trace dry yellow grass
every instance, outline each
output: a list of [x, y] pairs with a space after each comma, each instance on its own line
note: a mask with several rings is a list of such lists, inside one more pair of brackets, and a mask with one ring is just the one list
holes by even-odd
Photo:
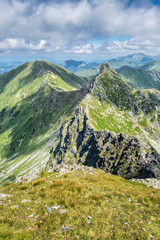
[[[119, 177], [104, 173], [100, 170], [93, 170], [92, 174], [82, 172], [74, 171], [64, 175], [49, 174], [29, 183], [21, 184], [12, 183], [0, 187], [0, 193], [11, 194], [11, 196], [2, 200], [0, 206], [0, 239], [17, 240], [21, 239], [26, 240], [35, 239], [33, 240], [66, 239], [70, 240], [75, 239], [107, 239], [105, 240], [115, 239], [120, 240], [125, 239], [148, 240], [152, 239], [156, 240], [160, 239], [160, 190], [156, 190], [139, 183], [128, 181]], [[61, 206], [58, 208], [52, 209], [50, 213], [47, 212], [46, 207], [50, 209], [54, 206]], [[61, 230], [64, 226], [72, 228], [67, 231]]]

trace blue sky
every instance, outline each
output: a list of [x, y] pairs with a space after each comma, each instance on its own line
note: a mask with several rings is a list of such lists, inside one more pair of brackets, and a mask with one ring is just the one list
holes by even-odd
[[78, 59], [89, 61], [101, 61], [120, 56], [139, 52], [151, 55], [155, 55], [160, 54], [160, 0], [60, 0], [6, 0], [0, 2], [0, 55], [1, 59], [13, 58], [17, 57], [18, 59], [22, 58], [28, 60], [37, 58], [46, 59], [53, 59], [57, 63], [69, 58]]

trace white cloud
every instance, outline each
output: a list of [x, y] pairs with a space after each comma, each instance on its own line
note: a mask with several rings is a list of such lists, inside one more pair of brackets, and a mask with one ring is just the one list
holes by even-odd
[[[115, 53], [141, 51], [155, 53], [156, 49], [160, 52], [159, 46], [160, 34], [160, 6], [155, 6], [148, 0], [144, 4], [144, 0], [138, 1], [133, 1], [137, 3], [127, 6], [127, 0], [120, 1], [116, 0], [82, 0], [77, 2], [75, 1], [50, 1], [30, 0], [26, 1], [18, 0], [6, 0], [4, 1], [0, 1], [0, 49], [3, 50], [11, 49], [17, 50], [22, 49], [38, 51], [44, 50], [52, 53], [54, 51], [74, 53], [84, 53], [88, 54], [100, 52], [104, 53], [113, 51]], [[93, 46], [87, 43], [95, 36], [106, 39], [106, 42], [100, 47]], [[121, 36], [129, 36], [131, 40], [108, 42], [108, 39], [112, 37], [117, 38], [121, 38]]]
[[156, 39], [144, 40], [146, 39], [136, 38], [137, 37], [129, 39], [131, 40], [121, 41], [107, 41], [101, 46], [97, 49], [100, 51], [112, 54], [119, 53], [120, 55], [125, 54], [129, 54], [135, 52], [136, 53], [142, 52], [146, 54], [152, 54], [156, 55], [156, 54], [160, 53], [160, 46], [159, 44], [160, 40], [160, 36], [156, 36], [158, 37]]
[[25, 49], [36, 50], [41, 50], [45, 49], [46, 41], [47, 40], [39, 40], [38, 43], [31, 43], [33, 42], [26, 43], [24, 39], [8, 38], [0, 42], [0, 50], [7, 50], [14, 49], [12, 50], [19, 49], [23, 49], [21, 50]]
[[80, 54], [85, 53], [89, 54], [92, 53], [93, 49], [93, 47], [89, 44], [85, 44], [78, 46], [74, 46], [73, 48], [66, 50], [63, 51], [66, 53], [75, 53], [78, 54], [76, 53]]

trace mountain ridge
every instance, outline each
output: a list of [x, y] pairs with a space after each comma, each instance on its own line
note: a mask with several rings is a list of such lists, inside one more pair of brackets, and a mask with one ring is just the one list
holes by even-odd
[[[138, 125], [134, 127], [131, 134], [131, 124], [127, 131], [127, 124], [122, 121], [126, 130], [127, 135], [123, 133], [124, 129], [114, 133], [113, 123], [114, 123], [113, 117], [111, 118], [111, 122], [110, 130], [105, 121], [102, 125], [103, 119], [102, 112], [98, 112], [97, 116], [94, 115], [100, 107], [100, 101], [105, 103], [106, 110], [115, 112], [117, 108], [121, 111], [133, 111], [131, 115], [135, 115], [135, 111], [131, 98], [133, 97], [129, 87], [123, 82], [115, 71], [109, 68], [109, 64], [103, 64], [100, 69], [100, 73], [92, 84], [89, 92], [75, 111], [70, 119], [61, 126], [59, 142], [54, 146], [53, 155], [50, 160], [49, 166], [53, 171], [61, 164], [68, 163], [66, 164], [77, 163], [92, 166], [96, 168], [100, 168], [108, 172], [122, 176], [126, 178], [137, 177], [160, 177], [160, 154], [152, 147], [150, 147], [145, 139], [145, 130], [142, 135], [140, 127], [138, 131]], [[146, 101], [147, 106], [139, 105], [140, 111], [144, 111], [146, 115], [150, 108], [155, 110], [153, 105], [151, 106], [147, 98]], [[112, 91], [111, 93], [111, 88], [108, 90], [109, 85], [103, 85], [106, 84], [106, 77], [108, 77], [112, 83]], [[114, 109], [108, 108], [107, 105], [111, 103], [114, 103]], [[96, 104], [92, 105], [92, 100], [97, 97]], [[119, 124], [115, 123], [115, 129], [118, 130]], [[130, 118], [130, 124], [133, 123], [133, 117]], [[121, 95], [124, 99], [121, 103]], [[99, 106], [96, 111], [95, 105]], [[125, 121], [129, 118], [127, 114]], [[108, 92], [107, 96], [106, 94], [105, 88]], [[127, 99], [131, 99], [129, 104]], [[108, 122], [108, 113], [106, 116]], [[128, 98], [128, 94], [132, 95]], [[93, 107], [95, 111], [91, 111]], [[96, 126], [99, 128], [96, 131]], [[154, 161], [157, 163], [154, 166]], [[119, 113], [119, 119], [120, 117], [120, 111]]]
[[160, 90], [160, 72], [151, 70], [147, 70], [142, 68], [136, 68], [128, 66], [122, 66], [118, 71], [118, 72], [124, 79], [124, 81], [132, 87], [138, 89], [142, 90], [143, 89], [149, 89], [154, 88]]
[[[82, 98], [86, 91], [86, 89], [82, 87], [88, 83], [69, 72], [59, 67], [56, 69], [51, 66], [53, 65], [47, 65], [47, 71], [45, 72], [43, 68], [46, 67], [46, 62], [35, 61], [37, 62], [24, 64], [18, 68], [13, 70], [5, 75], [0, 76], [0, 83], [2, 92], [0, 96], [1, 101], [0, 106], [0, 137], [1, 141], [0, 148], [1, 157], [0, 166], [1, 172], [0, 177], [2, 182], [5, 178], [13, 179], [20, 173], [24, 173], [34, 167], [40, 168], [45, 166], [46, 162], [49, 158], [49, 154], [53, 140], [58, 133], [59, 125], [59, 121], [67, 116], [77, 102]], [[62, 75], [63, 79], [56, 75], [57, 69]], [[41, 68], [41, 62], [45, 65]], [[73, 80], [75, 80], [75, 84], [73, 85]], [[44, 156], [41, 158], [40, 153]], [[5, 81], [5, 86], [3, 89], [4, 83]], [[49, 71], [52, 69], [52, 73]], [[51, 134], [55, 131], [55, 134]]]
[[141, 69], [145, 70], [156, 71], [160, 72], [160, 60], [155, 60], [157, 61], [151, 61], [153, 62], [144, 65], [140, 67]]
[[[0, 163], [1, 173], [1, 181], [13, 180], [17, 175], [23, 175], [33, 168], [38, 168], [43, 169], [47, 165], [48, 170], [53, 171], [57, 166], [67, 162], [67, 164], [82, 163], [90, 166], [100, 167], [106, 171], [128, 178], [141, 175], [159, 177], [160, 172], [159, 168], [159, 137], [158, 133], [160, 117], [159, 110], [159, 102], [160, 98], [157, 92], [144, 92], [133, 89], [126, 84], [116, 71], [110, 68], [108, 64], [102, 64], [99, 75], [89, 83], [86, 79], [80, 78], [57, 66], [41, 61], [37, 61], [33, 63], [28, 63], [27, 67], [20, 75], [14, 76], [15, 71], [7, 74], [13, 78], [4, 88], [4, 93], [0, 95], [0, 98], [6, 101], [1, 101], [0, 121], [1, 127], [0, 133], [1, 145], [1, 159]], [[10, 91], [7, 102], [4, 97]], [[47, 78], [45, 72], [43, 68], [47, 69]], [[56, 72], [60, 72], [57, 79]], [[76, 85], [72, 85], [75, 79]], [[156, 149], [150, 146], [154, 144]], [[136, 148], [140, 149], [138, 154]], [[32, 69], [33, 65], [37, 67]], [[7, 143], [5, 139], [9, 139]]]

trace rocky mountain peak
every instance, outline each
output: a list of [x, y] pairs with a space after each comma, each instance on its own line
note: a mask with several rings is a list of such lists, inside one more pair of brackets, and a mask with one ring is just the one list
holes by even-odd
[[107, 63], [103, 63], [100, 68], [99, 73], [99, 74], [103, 74], [104, 73], [108, 70], [110, 69], [109, 64]]

